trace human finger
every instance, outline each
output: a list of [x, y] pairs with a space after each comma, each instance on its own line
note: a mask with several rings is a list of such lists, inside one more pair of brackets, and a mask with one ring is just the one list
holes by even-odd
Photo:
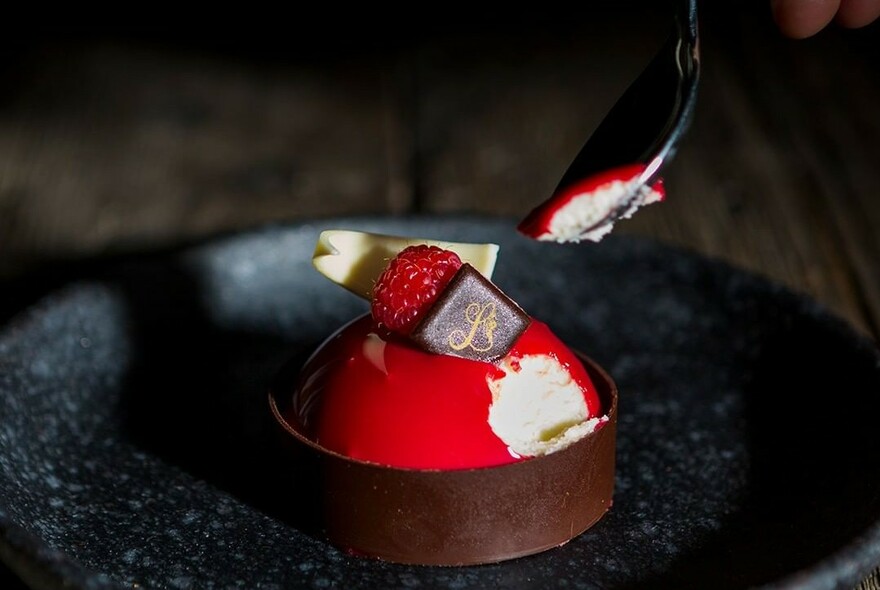
[[840, 5], [835, 20], [839, 25], [849, 28], [857, 28], [865, 26], [880, 18], [880, 1], [876, 0], [840, 0]]
[[774, 19], [783, 34], [793, 38], [805, 38], [816, 34], [833, 20], [841, 5], [841, 0], [771, 0], [771, 7]]

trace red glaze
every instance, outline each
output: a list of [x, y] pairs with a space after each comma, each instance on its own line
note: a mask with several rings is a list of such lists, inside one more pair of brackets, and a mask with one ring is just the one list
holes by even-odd
[[[554, 194], [548, 199], [530, 212], [520, 223], [517, 229], [525, 235], [536, 239], [548, 233], [552, 219], [559, 209], [571, 202], [574, 198], [591, 193], [615, 181], [630, 182], [643, 173], [646, 168], [646, 164], [633, 164], [619, 167], [597, 173]], [[665, 190], [662, 179], [659, 179], [650, 187], [661, 195], [661, 202], [665, 197]]]
[[[491, 399], [486, 377], [504, 375], [494, 364], [423, 352], [402, 341], [390, 340], [385, 343], [384, 363], [387, 374], [365, 355], [364, 346], [376, 326], [367, 314], [355, 320], [330, 337], [307, 362], [302, 372], [294, 404], [287, 418], [293, 424], [303, 424], [306, 434], [323, 447], [356, 459], [397, 467], [421, 469], [458, 469], [487, 467], [520, 461], [493, 432], [488, 423], [488, 411]], [[590, 416], [600, 415], [602, 409], [594, 386], [580, 361], [542, 322], [534, 320], [509, 353], [515, 357], [530, 354], [551, 354], [567, 367], [582, 389]]]

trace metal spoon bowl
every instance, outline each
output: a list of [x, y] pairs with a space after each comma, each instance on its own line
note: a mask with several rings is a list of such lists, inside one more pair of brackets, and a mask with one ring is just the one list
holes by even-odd
[[[576, 156], [550, 198], [533, 211], [520, 226], [520, 231], [533, 237], [558, 241], [578, 241], [598, 232], [602, 236], [616, 220], [633, 214], [636, 203], [659, 177], [660, 172], [674, 156], [679, 141], [690, 125], [696, 101], [700, 64], [696, 0], [676, 0], [673, 29], [667, 40], [647, 67], [619, 99]], [[568, 232], [568, 237], [536, 235], [534, 220], [552, 215], [555, 210], [572, 199], [572, 191], [587, 180], [635, 164], [642, 164], [637, 178], [629, 179], [607, 207], [603, 207], [604, 214], [585, 219], [583, 224]]]

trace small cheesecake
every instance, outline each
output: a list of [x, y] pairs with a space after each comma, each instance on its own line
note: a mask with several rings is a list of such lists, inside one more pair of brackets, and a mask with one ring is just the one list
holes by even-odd
[[[490, 245], [454, 244], [467, 258], [427, 240], [376, 236], [384, 248], [398, 249], [380, 265], [366, 254], [348, 249], [342, 259], [327, 261], [334, 253], [319, 241], [316, 268], [332, 268], [332, 280], [370, 300], [370, 311], [334, 331], [309, 357], [294, 379], [276, 380], [269, 397], [270, 407], [291, 460], [286, 469], [300, 495], [307, 487], [319, 505], [302, 507], [320, 515], [321, 526], [328, 540], [351, 554], [400, 563], [432, 565], [466, 565], [496, 562], [532, 554], [565, 544], [599, 521], [611, 507], [614, 484], [617, 390], [613, 380], [592, 360], [564, 344], [545, 323], [530, 316], [486, 276], [494, 267], [496, 250]], [[372, 237], [345, 234], [347, 241], [370, 250]], [[291, 375], [291, 367], [285, 365], [280, 374]]]

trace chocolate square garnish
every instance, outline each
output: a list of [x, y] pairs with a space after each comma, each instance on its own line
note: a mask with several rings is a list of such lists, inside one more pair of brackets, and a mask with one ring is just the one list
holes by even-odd
[[470, 265], [464, 263], [425, 316], [410, 334], [410, 338], [424, 350], [437, 354], [447, 354], [480, 361], [493, 361], [506, 355], [531, 322], [530, 317], [495, 285]]

